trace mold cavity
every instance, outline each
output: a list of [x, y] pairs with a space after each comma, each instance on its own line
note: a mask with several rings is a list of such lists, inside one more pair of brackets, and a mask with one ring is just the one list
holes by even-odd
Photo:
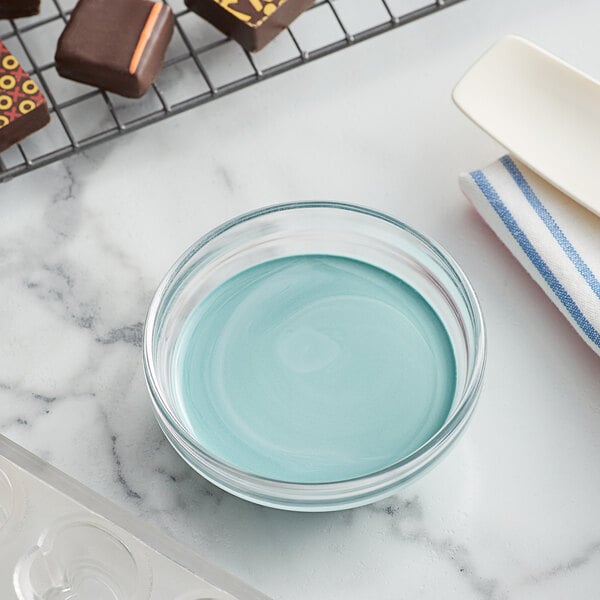
[[15, 589], [19, 600], [134, 600], [148, 598], [144, 592], [150, 582], [143, 582], [136, 560], [124, 542], [101, 526], [84, 522], [71, 522], [49, 530], [37, 547], [20, 561], [15, 574]]
[[1, 469], [0, 471], [0, 531], [4, 528], [12, 517], [14, 506], [14, 490], [8, 477]]

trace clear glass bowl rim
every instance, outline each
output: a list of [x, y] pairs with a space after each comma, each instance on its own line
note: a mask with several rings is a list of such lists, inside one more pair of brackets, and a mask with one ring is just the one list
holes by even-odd
[[[255, 497], [257, 493], [270, 498], [295, 499], [301, 502], [305, 494], [313, 502], [322, 490], [330, 500], [338, 493], [347, 499], [356, 483], [363, 493], [370, 488], [378, 489], [402, 483], [404, 473], [409, 479], [415, 469], [420, 470], [419, 464], [428, 464], [454, 440], [472, 413], [482, 385], [486, 359], [486, 335], [483, 317], [478, 299], [468, 279], [456, 262], [441, 246], [396, 218], [374, 209], [352, 204], [326, 201], [308, 201], [272, 205], [245, 213], [227, 221], [213, 229], [199, 239], [183, 253], [168, 271], [159, 285], [150, 304], [144, 328], [143, 349], [143, 360], [146, 381], [154, 407], [162, 421], [161, 427], [165, 424], [193, 450], [196, 458], [206, 465], [210, 465], [214, 471], [226, 474], [228, 478], [243, 484], [244, 491], [237, 490], [238, 494], [262, 503], [280, 506], [277, 502], [260, 501]], [[412, 453], [384, 469], [357, 478], [323, 483], [297, 483], [266, 478], [242, 470], [224, 461], [201, 446], [185, 429], [161, 393], [153, 355], [154, 335], [161, 306], [181, 271], [199, 251], [214, 238], [243, 223], [273, 213], [303, 209], [324, 209], [349, 211], [387, 222], [413, 237], [433, 253], [438, 261], [443, 263], [461, 289], [469, 311], [474, 341], [474, 361], [468, 370], [463, 393], [458, 406], [451, 418], [424, 444]], [[202, 473], [215, 482], [216, 477]], [[168, 435], [171, 444], [173, 435]], [[181, 454], [180, 448], [174, 448]]]

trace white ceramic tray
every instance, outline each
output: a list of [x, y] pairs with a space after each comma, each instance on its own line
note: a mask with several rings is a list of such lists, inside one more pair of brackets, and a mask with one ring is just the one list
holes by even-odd
[[474, 64], [457, 85], [453, 93], [454, 102], [465, 114], [524, 163], [553, 185], [594, 213], [600, 215], [600, 179], [598, 172], [600, 165], [600, 83], [528, 41], [515, 36], [507, 36], [491, 48]]

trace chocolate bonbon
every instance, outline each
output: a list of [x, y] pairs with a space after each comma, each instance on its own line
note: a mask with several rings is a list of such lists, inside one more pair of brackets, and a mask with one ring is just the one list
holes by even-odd
[[315, 0], [185, 0], [186, 7], [204, 18], [224, 33], [237, 41], [248, 51], [257, 51], [261, 49], [281, 32], [289, 26], [292, 21], [313, 4]]
[[40, 12], [40, 0], [0, 0], [0, 19], [13, 19], [35, 15]]
[[0, 153], [39, 129], [49, 123], [49, 115], [44, 95], [4, 44], [0, 40]]
[[141, 97], [149, 88], [162, 66], [166, 49], [172, 35], [174, 24], [173, 12], [166, 4], [144, 0], [80, 0], [59, 40], [56, 55], [56, 68], [61, 76], [125, 96], [135, 98]]

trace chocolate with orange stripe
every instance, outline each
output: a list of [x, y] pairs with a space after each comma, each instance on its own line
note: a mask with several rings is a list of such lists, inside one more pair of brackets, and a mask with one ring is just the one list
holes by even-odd
[[167, 5], [146, 0], [80, 0], [59, 40], [55, 59], [57, 71], [63, 77], [98, 87], [124, 96], [136, 98], [144, 95], [162, 67], [166, 49], [172, 35], [174, 23], [173, 13]]
[[6, 149], [46, 125], [49, 121], [49, 115], [45, 98], [35, 82], [31, 79], [5, 45], [0, 40], [0, 153]]

